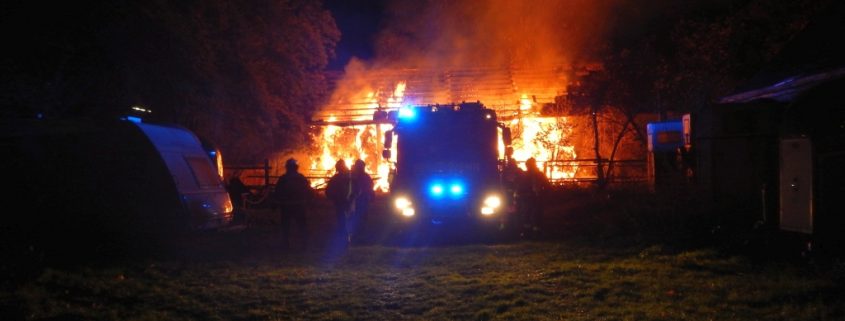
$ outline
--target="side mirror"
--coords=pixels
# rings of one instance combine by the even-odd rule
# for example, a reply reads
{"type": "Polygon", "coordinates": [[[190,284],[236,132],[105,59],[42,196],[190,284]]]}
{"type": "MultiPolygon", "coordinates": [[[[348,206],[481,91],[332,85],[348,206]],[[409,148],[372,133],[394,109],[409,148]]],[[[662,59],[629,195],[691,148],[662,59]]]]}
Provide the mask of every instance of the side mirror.
{"type": "Polygon", "coordinates": [[[506,158],[510,158],[513,154],[514,151],[512,145],[512,138],[510,128],[501,124],[500,123],[500,127],[502,130],[502,140],[505,147],[505,154],[506,158]]]}
{"type": "Polygon", "coordinates": [[[502,136],[503,142],[505,146],[511,146],[512,144],[512,137],[510,129],[506,126],[501,126],[502,130],[502,136]]]}
{"type": "Polygon", "coordinates": [[[380,110],[376,110],[373,115],[373,120],[376,122],[388,121],[388,114],[386,111],[380,110]]]}
{"type": "Polygon", "coordinates": [[[384,149],[389,149],[392,147],[393,133],[394,133],[393,130],[389,130],[384,133],[384,149]]]}
{"type": "Polygon", "coordinates": [[[391,157],[391,150],[393,138],[393,130],[389,130],[384,133],[384,144],[382,152],[382,158],[385,159],[390,159],[391,157]]]}

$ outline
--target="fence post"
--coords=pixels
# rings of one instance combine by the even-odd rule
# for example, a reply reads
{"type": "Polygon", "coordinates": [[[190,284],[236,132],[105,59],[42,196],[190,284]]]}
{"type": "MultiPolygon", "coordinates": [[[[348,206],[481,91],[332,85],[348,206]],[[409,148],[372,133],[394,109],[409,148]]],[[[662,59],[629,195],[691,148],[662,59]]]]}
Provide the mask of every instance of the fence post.
{"type": "Polygon", "coordinates": [[[270,159],[265,158],[264,161],[264,176],[265,186],[269,186],[270,184],[269,169],[270,171],[269,160],[270,159]]]}

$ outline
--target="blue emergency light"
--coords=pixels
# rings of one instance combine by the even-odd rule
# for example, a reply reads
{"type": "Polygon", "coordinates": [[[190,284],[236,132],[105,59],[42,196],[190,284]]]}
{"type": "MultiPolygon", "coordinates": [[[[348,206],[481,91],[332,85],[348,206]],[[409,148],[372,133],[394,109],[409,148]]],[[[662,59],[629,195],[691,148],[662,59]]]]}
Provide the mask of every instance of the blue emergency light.
{"type": "Polygon", "coordinates": [[[440,196],[442,195],[444,190],[442,185],[438,184],[433,184],[430,189],[432,195],[433,194],[435,196],[440,196]]]}
{"type": "Polygon", "coordinates": [[[462,197],[465,193],[466,188],[462,182],[458,181],[453,181],[447,184],[445,184],[441,179],[430,184],[428,190],[430,195],[435,198],[441,198],[447,196],[450,198],[458,198],[462,197]]]}
{"type": "Polygon", "coordinates": [[[456,196],[462,194],[464,189],[462,185],[455,183],[450,186],[450,190],[451,194],[456,196]]]}
{"type": "Polygon", "coordinates": [[[142,118],[134,116],[128,116],[124,119],[134,123],[142,123],[142,118]]]}
{"type": "Polygon", "coordinates": [[[402,107],[404,108],[400,108],[398,113],[398,117],[402,119],[411,119],[415,118],[416,114],[416,113],[413,108],[406,107],[402,107]]]}

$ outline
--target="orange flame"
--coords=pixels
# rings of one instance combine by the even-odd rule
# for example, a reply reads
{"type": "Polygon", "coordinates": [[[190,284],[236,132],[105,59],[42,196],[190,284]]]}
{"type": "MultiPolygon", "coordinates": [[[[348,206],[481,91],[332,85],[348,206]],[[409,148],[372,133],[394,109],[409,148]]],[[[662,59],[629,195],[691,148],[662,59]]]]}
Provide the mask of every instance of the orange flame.
{"type": "MultiPolygon", "coordinates": [[[[564,161],[576,159],[577,154],[570,138],[573,133],[573,128],[568,117],[543,117],[536,112],[532,111],[533,104],[526,94],[522,94],[520,101],[519,111],[515,115],[511,115],[511,120],[507,123],[514,134],[513,142],[513,159],[519,162],[523,162],[532,157],[536,160],[539,167],[544,170],[549,178],[553,180],[568,179],[574,178],[577,171],[577,165],[568,164],[564,161]]],[[[500,155],[503,154],[504,146],[500,141],[500,155]]],[[[525,165],[520,165],[521,169],[525,169],[525,165]]]]}
{"type": "MultiPolygon", "coordinates": [[[[341,159],[349,166],[358,158],[367,163],[366,171],[375,177],[374,189],[387,192],[389,186],[388,179],[391,163],[381,158],[381,151],[384,132],[393,128],[391,124],[376,124],[348,126],[344,127],[328,124],[316,138],[315,142],[319,145],[319,156],[311,157],[310,172],[319,176],[312,180],[312,186],[319,188],[326,183],[326,179],[332,172],[337,161],[341,159]]],[[[366,108],[369,112],[348,117],[345,121],[365,121],[372,120],[372,112],[376,111],[380,106],[390,108],[399,108],[403,102],[406,82],[398,82],[391,94],[386,98],[383,106],[379,101],[380,92],[376,91],[370,91],[357,95],[364,99],[366,108]]],[[[326,122],[331,123],[338,122],[339,118],[335,115],[330,115],[326,122]]]]}

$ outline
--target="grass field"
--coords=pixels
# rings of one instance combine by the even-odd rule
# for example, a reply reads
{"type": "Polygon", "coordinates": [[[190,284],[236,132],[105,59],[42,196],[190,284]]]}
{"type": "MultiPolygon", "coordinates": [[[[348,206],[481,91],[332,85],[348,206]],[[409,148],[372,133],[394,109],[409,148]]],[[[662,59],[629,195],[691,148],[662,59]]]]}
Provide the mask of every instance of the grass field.
{"type": "MultiPolygon", "coordinates": [[[[328,243],[315,243],[306,250],[284,251],[274,245],[277,235],[272,223],[264,222],[241,231],[197,238],[180,255],[45,267],[26,280],[5,287],[1,295],[2,319],[53,320],[845,320],[845,295],[841,267],[835,265],[820,269],[817,265],[780,260],[761,261],[704,247],[662,245],[657,242],[622,242],[604,237],[586,237],[427,246],[355,245],[345,251],[337,251],[328,243]]],[[[312,224],[316,238],[331,227],[330,223],[321,220],[312,224]]]]}
{"type": "Polygon", "coordinates": [[[326,258],[318,251],[298,255],[225,261],[218,260],[201,262],[158,261],[103,267],[79,267],[71,269],[47,269],[35,280],[18,288],[13,294],[26,318],[34,320],[58,317],[86,320],[481,320],[500,319],[539,320],[845,320],[845,294],[835,280],[809,270],[787,265],[757,266],[741,258],[724,256],[712,251],[702,250],[668,253],[659,247],[640,249],[614,249],[562,243],[521,242],[507,245],[473,245],[427,248],[400,248],[376,246],[353,247],[343,256],[326,258]]]}

